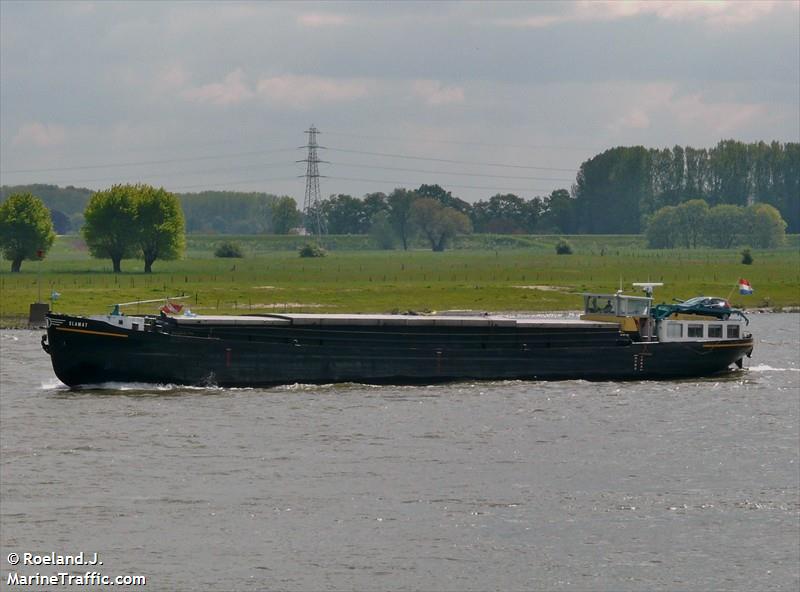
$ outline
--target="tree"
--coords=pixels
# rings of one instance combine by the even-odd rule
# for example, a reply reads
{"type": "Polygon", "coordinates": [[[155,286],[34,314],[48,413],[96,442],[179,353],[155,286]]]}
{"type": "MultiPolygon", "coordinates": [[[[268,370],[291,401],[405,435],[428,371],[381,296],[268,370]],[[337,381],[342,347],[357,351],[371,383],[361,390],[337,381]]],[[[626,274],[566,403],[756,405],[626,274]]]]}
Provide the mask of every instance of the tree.
{"type": "Polygon", "coordinates": [[[705,223],[704,242],[710,246],[718,248],[729,248],[738,243],[741,239],[746,230],[746,217],[744,209],[738,206],[722,204],[708,210],[705,223]]]}
{"type": "Polygon", "coordinates": [[[544,211],[544,201],[538,197],[534,197],[524,203],[522,215],[523,217],[523,228],[525,232],[532,233],[538,230],[544,211]]]}
{"type": "Polygon", "coordinates": [[[19,272],[24,259],[37,259],[40,253],[46,253],[53,244],[55,236],[49,211],[40,199],[30,193],[13,194],[0,205],[0,247],[6,259],[11,260],[11,272],[19,272]]]}
{"type": "Polygon", "coordinates": [[[381,192],[380,192],[366,194],[363,198],[363,206],[366,218],[370,223],[370,227],[376,215],[384,213],[388,210],[387,196],[381,192]]]}
{"type": "Polygon", "coordinates": [[[135,255],[137,251],[137,234],[135,199],[136,187],[131,185],[114,185],[109,189],[97,192],[91,197],[84,213],[85,221],[82,232],[92,257],[111,259],[114,273],[121,273],[121,260],[135,255]]]}
{"type": "MultiPolygon", "coordinates": [[[[782,217],[787,221],[789,232],[796,233],[800,232],[800,143],[787,143],[782,147],[775,141],[771,147],[772,159],[772,168],[775,181],[772,190],[776,196],[774,205],[779,209],[782,217]]],[[[759,201],[773,203],[764,196],[764,198],[759,197],[759,201]]]]}
{"type": "Polygon", "coordinates": [[[273,232],[273,206],[280,200],[284,199],[268,193],[224,191],[205,191],[200,193],[180,194],[179,197],[188,233],[196,232],[228,234],[256,234],[273,232]]]}
{"type": "Polygon", "coordinates": [[[404,189],[396,188],[387,198],[389,222],[394,231],[402,243],[404,250],[408,250],[408,242],[413,235],[412,204],[418,197],[417,193],[404,189]]]}
{"type": "MultiPolygon", "coordinates": [[[[5,186],[0,187],[0,203],[11,195],[21,193],[31,193],[40,199],[48,209],[63,212],[68,218],[83,212],[93,192],[92,190],[85,188],[77,188],[70,186],[63,188],[54,185],[40,184],[33,184],[29,185],[5,186]]],[[[53,224],[57,227],[55,220],[53,224]]]]}
{"type": "Polygon", "coordinates": [[[544,210],[541,216],[542,222],[545,227],[550,227],[550,230],[562,233],[572,233],[576,227],[575,214],[575,201],[567,190],[563,189],[559,189],[551,192],[551,193],[540,207],[544,210]]]}
{"type": "Polygon", "coordinates": [[[384,211],[380,211],[372,217],[371,222],[370,234],[374,243],[381,249],[386,250],[394,249],[396,238],[392,230],[388,212],[384,211]]]}
{"type": "Polygon", "coordinates": [[[716,147],[709,152],[710,161],[711,183],[710,193],[707,197],[708,203],[714,205],[725,203],[742,206],[746,206],[751,193],[750,178],[753,164],[749,161],[747,147],[744,143],[733,140],[725,140],[719,142],[716,147]]]}
{"type": "Polygon", "coordinates": [[[676,224],[675,229],[681,240],[680,242],[687,248],[696,248],[702,243],[704,231],[707,225],[707,218],[709,210],[708,204],[705,201],[698,199],[685,202],[675,208],[676,224]]]}
{"type": "Polygon", "coordinates": [[[580,230],[592,234],[639,233],[642,214],[648,215],[651,211],[642,211],[642,205],[653,202],[650,196],[650,155],[644,147],[619,147],[608,150],[583,163],[579,171],[575,187],[576,207],[580,216],[580,230]]]}
{"type": "Polygon", "coordinates": [[[449,207],[465,214],[469,215],[471,211],[471,205],[467,202],[459,198],[452,195],[451,192],[447,191],[437,184],[429,185],[423,184],[416,190],[416,194],[420,197],[434,199],[446,207],[449,207]]]}
{"type": "Polygon", "coordinates": [[[167,260],[176,259],[182,255],[185,247],[185,224],[180,204],[176,196],[161,188],[157,189],[147,185],[136,185],[134,189],[134,206],[137,244],[144,262],[144,273],[152,273],[152,263],[158,259],[167,260]]]}
{"type": "Polygon", "coordinates": [[[777,209],[767,204],[756,204],[747,208],[727,204],[719,205],[709,209],[707,203],[702,200],[691,200],[677,206],[665,206],[649,217],[646,234],[650,248],[671,248],[677,246],[692,248],[704,245],[720,248],[729,248],[737,244],[746,244],[761,248],[774,248],[784,244],[786,224],[777,209]]]}
{"type": "Polygon", "coordinates": [[[272,231],[276,234],[288,234],[291,230],[299,225],[301,220],[300,212],[297,209],[297,205],[294,199],[288,196],[284,196],[276,199],[271,206],[272,222],[272,231]]]}
{"type": "Polygon", "coordinates": [[[50,214],[55,232],[62,235],[70,232],[72,226],[69,217],[64,213],[58,210],[50,209],[50,214]]]}
{"type": "Polygon", "coordinates": [[[473,223],[480,231],[501,234],[516,234],[525,232],[527,228],[527,217],[528,213],[525,200],[513,194],[497,194],[490,198],[488,202],[479,202],[472,207],[472,217],[473,223]]]}
{"type": "Polygon", "coordinates": [[[673,248],[675,245],[675,239],[677,222],[676,207],[672,206],[665,206],[650,216],[647,222],[646,235],[649,248],[673,248]]]}
{"type": "Polygon", "coordinates": [[[751,246],[761,248],[774,248],[783,244],[785,240],[785,231],[787,224],[782,218],[778,210],[767,204],[755,204],[745,209],[746,213],[748,232],[748,241],[751,246]]]}
{"type": "Polygon", "coordinates": [[[467,233],[471,231],[471,224],[467,215],[453,208],[446,207],[436,200],[429,198],[420,198],[413,202],[411,214],[414,222],[430,242],[432,250],[436,252],[444,251],[448,240],[460,233],[467,233]]]}
{"type": "Polygon", "coordinates": [[[687,248],[695,248],[704,243],[704,234],[707,229],[709,211],[708,204],[702,200],[691,200],[678,206],[665,206],[648,218],[646,234],[650,248],[672,248],[680,246],[687,248]]]}
{"type": "Polygon", "coordinates": [[[327,229],[330,234],[365,234],[369,229],[369,219],[362,201],[349,195],[339,194],[322,202],[322,207],[327,223],[327,229]]]}

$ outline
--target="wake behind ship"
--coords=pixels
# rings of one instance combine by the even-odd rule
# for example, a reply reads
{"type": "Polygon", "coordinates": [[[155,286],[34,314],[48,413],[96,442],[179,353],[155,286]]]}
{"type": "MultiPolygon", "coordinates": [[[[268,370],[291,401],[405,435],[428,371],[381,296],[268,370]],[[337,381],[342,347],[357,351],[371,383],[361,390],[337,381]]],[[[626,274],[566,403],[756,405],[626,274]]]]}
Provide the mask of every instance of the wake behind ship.
{"type": "Polygon", "coordinates": [[[47,315],[47,333],[41,340],[59,380],[72,387],[113,381],[222,386],[263,386],[292,383],[362,382],[367,383],[428,383],[459,380],[508,379],[659,379],[710,375],[728,370],[753,351],[753,336],[745,332],[746,318],[733,308],[654,308],[650,291],[646,297],[617,294],[584,294],[584,313],[580,319],[514,318],[496,315],[459,316],[455,315],[281,314],[234,316],[131,316],[116,314],[83,317],[52,313],[47,315]]]}

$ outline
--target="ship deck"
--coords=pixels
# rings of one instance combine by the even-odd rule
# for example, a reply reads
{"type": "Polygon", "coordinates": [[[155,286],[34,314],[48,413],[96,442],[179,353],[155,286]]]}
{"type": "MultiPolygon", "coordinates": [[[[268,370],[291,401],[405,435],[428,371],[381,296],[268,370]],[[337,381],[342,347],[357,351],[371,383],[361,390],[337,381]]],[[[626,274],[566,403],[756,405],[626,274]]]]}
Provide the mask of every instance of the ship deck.
{"type": "Polygon", "coordinates": [[[560,319],[528,317],[524,318],[514,318],[497,315],[474,316],[438,315],[345,314],[319,314],[294,313],[288,314],[253,315],[223,315],[183,316],[170,317],[179,325],[186,326],[351,326],[418,326],[441,327],[492,327],[557,329],[562,328],[606,328],[618,328],[618,323],[575,319],[560,319]]]}

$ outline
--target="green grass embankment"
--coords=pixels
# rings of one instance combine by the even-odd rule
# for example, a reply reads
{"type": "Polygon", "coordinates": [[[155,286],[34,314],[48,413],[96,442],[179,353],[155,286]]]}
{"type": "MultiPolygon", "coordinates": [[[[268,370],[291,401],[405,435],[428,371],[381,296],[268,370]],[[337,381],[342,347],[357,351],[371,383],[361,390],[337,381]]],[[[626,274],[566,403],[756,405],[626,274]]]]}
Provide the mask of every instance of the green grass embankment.
{"type": "MultiPolygon", "coordinates": [[[[106,312],[113,303],[161,298],[181,294],[189,295],[188,306],[197,313],[274,312],[373,312],[463,309],[502,311],[574,310],[581,306],[580,291],[614,291],[621,285],[628,291],[633,281],[660,281],[667,284],[655,294],[660,302],[702,294],[729,297],[736,306],[773,308],[800,305],[800,253],[795,245],[772,251],[753,250],[754,265],[741,265],[740,250],[649,250],[641,247],[641,237],[568,236],[575,252],[571,255],[556,255],[553,246],[559,237],[480,237],[481,248],[457,248],[441,253],[419,250],[408,251],[336,250],[335,246],[358,250],[366,237],[336,237],[338,241],[327,239],[328,257],[302,260],[294,249],[307,240],[302,237],[228,237],[190,236],[186,259],[179,261],[156,261],[153,274],[143,274],[141,261],[124,260],[122,274],[112,274],[109,260],[92,260],[77,236],[59,237],[45,262],[25,262],[21,273],[11,274],[5,261],[0,276],[0,322],[5,326],[19,325],[27,316],[29,303],[36,301],[41,278],[41,294],[45,301],[54,290],[62,295],[53,308],[78,314],[106,312]],[[240,242],[248,255],[242,259],[220,259],[212,257],[215,243],[230,238],[240,242]],[[746,277],[756,290],[753,296],[739,296],[735,289],[738,278],[746,277]]],[[[138,312],[156,312],[158,305],[139,305],[138,312]]],[[[136,306],[126,309],[131,313],[138,311],[136,306]]]]}

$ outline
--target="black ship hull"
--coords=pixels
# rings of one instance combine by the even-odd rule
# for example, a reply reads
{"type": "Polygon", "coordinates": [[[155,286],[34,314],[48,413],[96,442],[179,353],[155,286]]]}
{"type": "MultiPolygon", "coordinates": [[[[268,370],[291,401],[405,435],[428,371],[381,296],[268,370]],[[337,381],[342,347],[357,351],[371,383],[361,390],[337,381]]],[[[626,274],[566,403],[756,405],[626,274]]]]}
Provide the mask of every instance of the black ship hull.
{"type": "Polygon", "coordinates": [[[660,379],[705,376],[726,371],[753,350],[752,338],[684,343],[638,342],[610,323],[585,324],[485,323],[476,325],[451,323],[442,327],[430,322],[417,324],[360,325],[334,319],[326,324],[287,322],[252,325],[181,323],[169,318],[147,317],[145,330],[129,330],[87,318],[50,314],[45,345],[58,378],[69,386],[122,382],[233,386],[266,386],[279,384],[349,382],[404,384],[467,380],[527,379],[538,380],[565,379],[660,379]]]}

